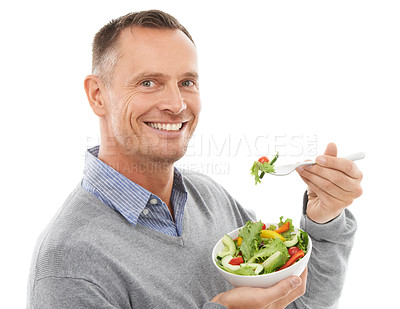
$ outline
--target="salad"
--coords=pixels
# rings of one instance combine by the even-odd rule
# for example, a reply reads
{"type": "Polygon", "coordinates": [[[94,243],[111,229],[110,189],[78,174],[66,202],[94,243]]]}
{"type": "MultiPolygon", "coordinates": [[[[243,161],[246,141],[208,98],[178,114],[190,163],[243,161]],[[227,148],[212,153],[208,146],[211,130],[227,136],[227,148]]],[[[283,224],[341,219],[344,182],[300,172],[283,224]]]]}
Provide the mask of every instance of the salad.
{"type": "Polygon", "coordinates": [[[260,157],[259,160],[254,162],[253,165],[250,170],[252,176],[254,176],[256,185],[262,181],[260,180],[264,177],[265,173],[273,173],[275,172],[274,168],[274,164],[278,158],[279,157],[279,153],[277,152],[275,156],[270,163],[269,159],[266,156],[260,157]]]}
{"type": "Polygon", "coordinates": [[[307,253],[308,243],[308,234],[300,229],[295,232],[291,219],[286,219],[285,222],[281,216],[278,226],[273,225],[267,226],[260,221],[256,222],[248,221],[245,226],[240,229],[237,238],[233,239],[227,234],[222,237],[223,249],[217,254],[216,261],[218,266],[228,272],[239,275],[258,275],[272,273],[286,268],[292,265],[301,259],[307,253]]]}

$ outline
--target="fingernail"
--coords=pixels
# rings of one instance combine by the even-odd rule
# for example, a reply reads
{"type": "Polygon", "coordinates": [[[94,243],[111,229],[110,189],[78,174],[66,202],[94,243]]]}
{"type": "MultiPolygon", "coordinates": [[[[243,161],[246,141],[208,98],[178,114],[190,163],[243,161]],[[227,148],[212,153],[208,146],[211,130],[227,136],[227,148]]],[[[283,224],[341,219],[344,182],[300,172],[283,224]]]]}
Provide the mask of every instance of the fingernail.
{"type": "Polygon", "coordinates": [[[322,164],[326,163],[326,158],[322,156],[320,156],[316,158],[316,162],[322,164]]]}
{"type": "Polygon", "coordinates": [[[300,277],[293,277],[290,281],[291,284],[293,288],[295,288],[299,286],[300,286],[301,282],[301,281],[300,277]]]}
{"type": "Polygon", "coordinates": [[[304,167],[302,166],[298,167],[297,166],[296,170],[299,174],[300,173],[304,170],[304,167]]]}

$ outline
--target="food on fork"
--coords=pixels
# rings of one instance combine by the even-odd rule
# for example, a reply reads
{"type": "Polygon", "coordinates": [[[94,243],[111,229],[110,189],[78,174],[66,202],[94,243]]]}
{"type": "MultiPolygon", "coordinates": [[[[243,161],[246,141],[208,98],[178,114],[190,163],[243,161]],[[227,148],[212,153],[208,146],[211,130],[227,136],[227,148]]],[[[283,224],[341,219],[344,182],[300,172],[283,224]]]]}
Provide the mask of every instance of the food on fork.
{"type": "Polygon", "coordinates": [[[266,156],[260,157],[259,160],[254,162],[253,165],[250,170],[255,179],[255,184],[256,184],[260,183],[262,178],[264,177],[265,173],[273,173],[275,172],[274,168],[274,164],[278,158],[279,157],[279,153],[277,152],[275,156],[270,163],[269,159],[266,156]]]}

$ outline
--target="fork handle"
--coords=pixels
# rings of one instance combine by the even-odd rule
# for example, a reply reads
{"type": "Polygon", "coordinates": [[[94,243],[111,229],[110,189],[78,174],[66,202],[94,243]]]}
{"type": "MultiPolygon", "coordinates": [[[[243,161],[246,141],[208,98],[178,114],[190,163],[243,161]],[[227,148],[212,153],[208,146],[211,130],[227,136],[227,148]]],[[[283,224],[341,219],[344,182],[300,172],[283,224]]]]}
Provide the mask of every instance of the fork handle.
{"type": "MultiPolygon", "coordinates": [[[[363,159],[365,157],[365,153],[361,152],[359,152],[346,156],[342,157],[345,159],[352,160],[352,161],[359,160],[363,159]]],[[[312,165],[316,163],[315,161],[307,161],[305,162],[300,163],[296,166],[311,165],[312,165]]]]}
{"type": "Polygon", "coordinates": [[[362,152],[358,152],[344,157],[343,158],[354,161],[357,160],[359,160],[365,158],[365,153],[362,152]]]}

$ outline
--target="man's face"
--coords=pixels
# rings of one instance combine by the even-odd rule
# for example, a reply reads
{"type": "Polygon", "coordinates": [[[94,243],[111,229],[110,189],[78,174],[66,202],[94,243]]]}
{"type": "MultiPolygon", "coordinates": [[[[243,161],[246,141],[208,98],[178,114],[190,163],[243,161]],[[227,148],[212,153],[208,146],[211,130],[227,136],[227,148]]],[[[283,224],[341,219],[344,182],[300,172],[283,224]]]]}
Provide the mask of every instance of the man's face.
{"type": "Polygon", "coordinates": [[[188,142],[196,127],[201,107],[197,71],[197,56],[195,46],[180,30],[137,28],[123,30],[120,36],[119,43],[120,58],[115,67],[106,96],[106,120],[109,137],[117,142],[119,154],[141,162],[160,162],[173,163],[183,156],[186,150],[188,142]]]}

